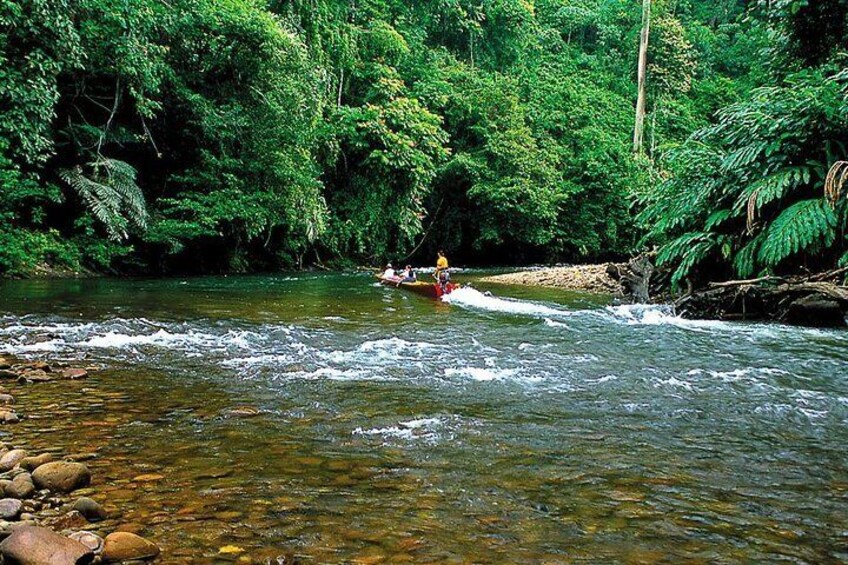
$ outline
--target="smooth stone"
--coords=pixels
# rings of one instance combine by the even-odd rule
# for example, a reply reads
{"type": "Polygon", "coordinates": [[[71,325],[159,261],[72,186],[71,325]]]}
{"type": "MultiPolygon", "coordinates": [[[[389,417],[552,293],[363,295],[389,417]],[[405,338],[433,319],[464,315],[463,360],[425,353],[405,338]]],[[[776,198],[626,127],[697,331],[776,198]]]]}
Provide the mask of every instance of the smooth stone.
{"type": "Polygon", "coordinates": [[[48,489],[55,492],[69,493],[69,492],[89,485],[91,479],[91,475],[87,467],[80,463],[65,461],[54,461],[40,466],[33,472],[32,477],[36,486],[41,489],[48,489]]]}
{"type": "Polygon", "coordinates": [[[8,410],[0,410],[0,420],[4,423],[15,423],[19,421],[19,417],[15,412],[8,410]]]}
{"type": "Polygon", "coordinates": [[[127,532],[114,532],[106,536],[102,556],[103,561],[107,563],[113,563],[127,560],[140,559],[152,559],[159,555],[160,549],[153,543],[135,534],[127,532]]]}
{"type": "Polygon", "coordinates": [[[135,482],[155,482],[164,479],[164,476],[160,474],[144,474],[134,477],[133,480],[135,482]]]}
{"type": "Polygon", "coordinates": [[[87,497],[81,497],[73,504],[73,509],[79,512],[87,519],[92,522],[101,521],[107,518],[107,513],[101,505],[92,499],[87,497]]]}
{"type": "Polygon", "coordinates": [[[33,471],[43,464],[53,461],[53,456],[49,453],[45,453],[38,456],[32,456],[22,459],[19,464],[21,468],[31,472],[33,471]]]}
{"type": "Polygon", "coordinates": [[[0,545],[0,553],[4,558],[4,563],[14,563],[20,565],[88,565],[94,558],[94,553],[82,543],[60,535],[46,528],[34,526],[23,526],[15,529],[0,545]]]}
{"type": "Polygon", "coordinates": [[[75,510],[71,510],[71,511],[45,522],[46,525],[56,530],[73,530],[82,528],[88,526],[89,522],[81,513],[75,510]]]}
{"type": "Polygon", "coordinates": [[[61,374],[61,377],[64,379],[74,380],[88,378],[88,373],[85,369],[72,368],[64,370],[61,374]]]}
{"type": "Polygon", "coordinates": [[[22,504],[20,500],[9,498],[0,499],[0,519],[5,520],[15,520],[20,516],[22,509],[22,504]]]}
{"type": "Polygon", "coordinates": [[[234,408],[233,408],[226,411],[226,415],[230,417],[239,418],[246,418],[258,416],[260,413],[259,409],[251,406],[239,406],[234,408]]]}
{"type": "Polygon", "coordinates": [[[20,375],[16,372],[8,369],[0,369],[0,379],[17,379],[20,375]]]}
{"type": "Polygon", "coordinates": [[[91,550],[96,556],[102,552],[104,545],[104,539],[92,532],[86,531],[81,531],[75,532],[67,536],[71,539],[77,541],[91,550]]]}
{"type": "Polygon", "coordinates": [[[0,457],[0,472],[5,472],[12,469],[23,459],[27,457],[27,452],[22,449],[13,449],[0,457]]]}
{"type": "Polygon", "coordinates": [[[24,472],[15,476],[9,485],[5,487],[4,491],[7,497],[18,499],[25,499],[29,498],[35,493],[36,489],[30,473],[24,472]]]}
{"type": "Polygon", "coordinates": [[[12,395],[4,393],[0,393],[0,404],[10,405],[15,403],[15,399],[12,395]]]}

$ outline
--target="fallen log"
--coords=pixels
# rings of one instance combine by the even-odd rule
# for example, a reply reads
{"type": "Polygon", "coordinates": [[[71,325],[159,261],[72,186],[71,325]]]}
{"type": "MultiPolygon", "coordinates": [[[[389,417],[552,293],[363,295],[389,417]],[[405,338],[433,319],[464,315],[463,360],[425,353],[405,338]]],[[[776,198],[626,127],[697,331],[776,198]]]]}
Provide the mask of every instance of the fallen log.
{"type": "Polygon", "coordinates": [[[820,327],[848,327],[846,320],[848,313],[848,288],[831,282],[802,280],[771,285],[762,284],[777,281],[774,277],[764,277],[760,280],[732,281],[710,285],[707,289],[693,292],[679,299],[673,305],[680,316],[699,319],[741,320],[756,321],[776,321],[790,324],[820,327]]]}

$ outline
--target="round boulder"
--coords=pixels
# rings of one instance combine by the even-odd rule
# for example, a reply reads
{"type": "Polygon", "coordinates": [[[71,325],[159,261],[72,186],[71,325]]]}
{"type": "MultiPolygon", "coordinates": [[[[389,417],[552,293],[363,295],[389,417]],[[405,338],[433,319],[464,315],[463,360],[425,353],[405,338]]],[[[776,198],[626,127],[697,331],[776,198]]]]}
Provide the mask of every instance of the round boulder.
{"type": "Polygon", "coordinates": [[[6,472],[14,468],[23,459],[27,457],[27,452],[22,449],[14,449],[4,454],[0,459],[0,472],[6,472]]]}
{"type": "Polygon", "coordinates": [[[15,563],[21,565],[88,565],[94,558],[94,553],[82,543],[60,535],[46,528],[34,526],[25,526],[15,529],[0,545],[0,552],[6,563],[15,563]]]}
{"type": "Polygon", "coordinates": [[[102,554],[103,561],[107,563],[113,563],[130,560],[135,560],[152,559],[159,555],[160,549],[153,543],[137,535],[127,532],[113,532],[106,537],[102,554]]]}
{"type": "Polygon", "coordinates": [[[89,485],[91,478],[90,472],[86,466],[80,463],[65,461],[57,461],[44,464],[38,467],[32,474],[32,478],[36,486],[40,489],[48,489],[55,492],[68,493],[72,491],[89,485]]]}
{"type": "Polygon", "coordinates": [[[9,485],[6,486],[4,490],[7,497],[18,499],[25,499],[29,498],[34,494],[36,489],[30,474],[26,472],[22,472],[15,476],[9,485]]]}

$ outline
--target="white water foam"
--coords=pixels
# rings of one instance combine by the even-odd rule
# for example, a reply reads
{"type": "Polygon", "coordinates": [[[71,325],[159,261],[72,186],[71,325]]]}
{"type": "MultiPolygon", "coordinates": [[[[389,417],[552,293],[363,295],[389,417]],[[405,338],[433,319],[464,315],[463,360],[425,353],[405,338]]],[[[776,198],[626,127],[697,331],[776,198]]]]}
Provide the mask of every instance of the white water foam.
{"type": "Polygon", "coordinates": [[[467,287],[455,290],[449,294],[442,297],[443,302],[470,307],[476,309],[513,314],[547,317],[568,316],[571,312],[542,304],[523,300],[501,298],[485,294],[473,288],[467,287]]]}
{"type": "Polygon", "coordinates": [[[444,375],[449,378],[458,376],[482,382],[506,379],[513,377],[518,373],[518,369],[501,369],[477,367],[465,367],[463,368],[449,368],[444,370],[444,375]]]}
{"type": "Polygon", "coordinates": [[[444,423],[440,418],[423,418],[400,422],[396,425],[379,428],[366,429],[358,427],[352,431],[352,435],[369,436],[380,436],[386,439],[399,439],[408,441],[417,440],[433,443],[439,439],[440,435],[439,430],[443,427],[444,423]]]}

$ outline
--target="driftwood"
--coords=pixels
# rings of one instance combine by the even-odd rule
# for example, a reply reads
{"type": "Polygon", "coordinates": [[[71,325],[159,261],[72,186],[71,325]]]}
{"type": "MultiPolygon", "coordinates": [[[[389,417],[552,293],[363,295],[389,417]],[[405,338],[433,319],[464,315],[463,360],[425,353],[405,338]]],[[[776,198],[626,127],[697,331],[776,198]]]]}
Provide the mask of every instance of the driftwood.
{"type": "Polygon", "coordinates": [[[848,287],[837,283],[848,269],[838,269],[830,272],[801,277],[762,277],[755,279],[711,283],[707,289],[692,292],[675,301],[675,307],[679,314],[687,317],[732,320],[772,320],[786,323],[822,327],[848,327],[845,320],[848,313],[848,287]]]}

